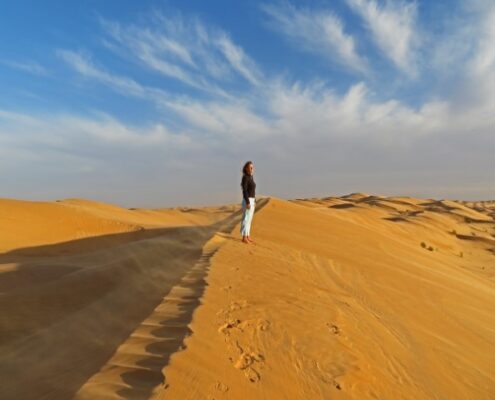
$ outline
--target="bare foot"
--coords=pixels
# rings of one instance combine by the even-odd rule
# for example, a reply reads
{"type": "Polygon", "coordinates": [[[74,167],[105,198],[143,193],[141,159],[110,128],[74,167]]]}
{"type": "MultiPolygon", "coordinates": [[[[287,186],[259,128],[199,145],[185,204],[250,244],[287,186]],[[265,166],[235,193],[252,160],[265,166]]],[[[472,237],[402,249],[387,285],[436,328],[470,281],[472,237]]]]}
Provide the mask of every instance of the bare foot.
{"type": "Polygon", "coordinates": [[[242,240],[243,243],[249,244],[250,242],[247,237],[243,237],[242,240]]]}
{"type": "Polygon", "coordinates": [[[254,243],[254,241],[249,237],[247,237],[247,240],[252,243],[254,243]]]}

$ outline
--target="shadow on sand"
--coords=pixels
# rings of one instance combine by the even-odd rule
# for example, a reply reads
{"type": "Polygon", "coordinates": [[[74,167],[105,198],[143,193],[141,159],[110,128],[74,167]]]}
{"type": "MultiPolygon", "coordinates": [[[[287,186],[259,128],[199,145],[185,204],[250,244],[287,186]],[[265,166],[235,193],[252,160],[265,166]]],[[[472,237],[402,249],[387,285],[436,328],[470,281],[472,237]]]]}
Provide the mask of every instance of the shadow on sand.
{"type": "MultiPolygon", "coordinates": [[[[203,246],[217,233],[229,234],[239,221],[242,213],[238,210],[219,222],[208,226],[152,229],[81,239],[58,244],[17,249],[0,255],[0,267],[7,270],[0,274],[0,375],[0,398],[4,400],[36,398],[71,399],[88,379],[95,375],[112,356],[116,350],[142,323],[175,287],[182,287],[190,292],[179,306],[180,311],[175,319],[162,320],[149,332],[158,339],[146,349],[151,355],[139,361],[144,370],[127,372],[121,377],[130,387],[121,390],[120,395],[126,398],[147,398],[154,386],[164,381],[160,371],[167,363],[171,354],[179,348],[189,331],[187,327],[204,291],[209,262],[215,251],[203,252],[203,246]],[[150,378],[145,371],[154,365],[160,366],[155,378],[150,378]]],[[[258,204],[257,212],[269,201],[263,198],[258,204]]]]}

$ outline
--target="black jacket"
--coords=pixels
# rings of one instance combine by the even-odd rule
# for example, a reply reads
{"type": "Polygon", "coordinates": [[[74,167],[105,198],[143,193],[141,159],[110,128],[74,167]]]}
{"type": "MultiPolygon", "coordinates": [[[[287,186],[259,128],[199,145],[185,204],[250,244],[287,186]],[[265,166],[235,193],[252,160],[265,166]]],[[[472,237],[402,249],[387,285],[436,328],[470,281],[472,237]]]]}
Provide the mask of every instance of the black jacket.
{"type": "Polygon", "coordinates": [[[243,197],[246,202],[246,204],[249,204],[249,197],[255,197],[255,193],[256,183],[255,183],[252,175],[244,174],[242,178],[241,185],[242,189],[243,197]]]}

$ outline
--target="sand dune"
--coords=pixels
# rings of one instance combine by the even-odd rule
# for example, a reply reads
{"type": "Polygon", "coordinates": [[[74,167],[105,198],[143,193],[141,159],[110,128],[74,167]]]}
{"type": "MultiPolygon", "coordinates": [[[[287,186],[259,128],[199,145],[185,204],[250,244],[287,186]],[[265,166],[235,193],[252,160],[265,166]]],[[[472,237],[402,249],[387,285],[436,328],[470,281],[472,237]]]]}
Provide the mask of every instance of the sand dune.
{"type": "Polygon", "coordinates": [[[152,311],[165,295],[197,261],[203,246],[215,232],[231,228],[232,223],[237,221],[237,206],[215,207],[202,209],[128,210],[87,201],[33,202],[2,200],[0,204],[1,228],[0,241],[4,251],[0,257],[0,399],[69,399],[108,360],[117,348],[152,311]]]}
{"type": "Polygon", "coordinates": [[[91,201],[74,199],[55,202],[0,201],[0,398],[5,399],[399,399],[493,399],[495,385],[495,202],[472,202],[380,196],[356,192],[347,196],[292,200],[261,199],[252,227],[256,245],[245,246],[238,240],[239,206],[190,209],[131,210],[91,201]]]}

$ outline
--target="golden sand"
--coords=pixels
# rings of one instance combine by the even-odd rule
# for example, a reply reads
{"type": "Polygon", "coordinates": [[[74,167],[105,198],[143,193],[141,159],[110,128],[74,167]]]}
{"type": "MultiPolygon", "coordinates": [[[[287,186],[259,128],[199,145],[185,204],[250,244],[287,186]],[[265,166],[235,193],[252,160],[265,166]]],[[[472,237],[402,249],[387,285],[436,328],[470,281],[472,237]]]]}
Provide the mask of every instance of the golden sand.
{"type": "Polygon", "coordinates": [[[131,210],[84,200],[66,200],[59,202],[0,201],[0,399],[218,399],[494,399],[495,387],[495,202],[472,202],[377,196],[358,193],[337,198],[285,200],[268,198],[259,201],[251,230],[256,243],[248,246],[239,241],[239,206],[192,209],[131,210]]]}

